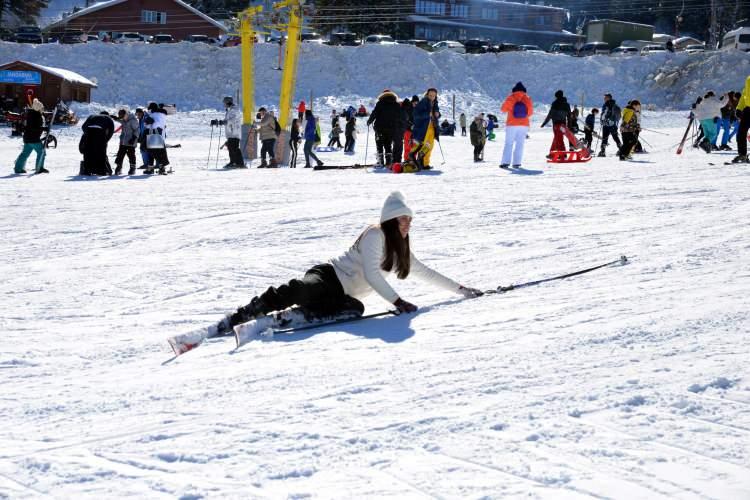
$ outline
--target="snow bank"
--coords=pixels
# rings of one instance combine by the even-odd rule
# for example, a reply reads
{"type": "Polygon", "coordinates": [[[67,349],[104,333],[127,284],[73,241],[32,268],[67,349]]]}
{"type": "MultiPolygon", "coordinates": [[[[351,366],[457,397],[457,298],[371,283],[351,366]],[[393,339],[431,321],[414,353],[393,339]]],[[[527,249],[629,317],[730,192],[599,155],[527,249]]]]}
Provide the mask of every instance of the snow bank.
{"type": "MultiPolygon", "coordinates": [[[[335,107],[363,102],[370,107],[378,93],[387,87],[404,96],[421,93],[431,85],[441,90],[442,106],[448,106],[450,94],[457,93],[457,108],[471,113],[494,109],[517,81],[523,81],[536,102],[549,102],[556,89],[564,89],[572,102],[599,105],[604,92],[611,92],[621,101],[635,98],[659,108],[678,109],[688,107],[696,95],[710,88],[720,91],[741,89],[750,69],[750,55],[744,53],[658,54],[642,57],[597,57],[575,58],[560,55],[519,53],[464,55],[446,52],[432,54],[411,46],[334,47],[306,44],[302,46],[295,100],[314,98],[316,103],[335,107]]],[[[100,87],[93,92],[93,100],[103,104],[141,104],[149,100],[174,103],[182,110],[195,110],[219,107],[222,95],[234,95],[241,85],[240,48],[219,48],[201,44],[182,43],[167,45],[117,45],[98,43],[75,45],[22,45],[0,42],[0,62],[17,59],[69,69],[97,82],[100,87]]],[[[277,65],[278,46],[261,43],[256,50],[256,100],[259,105],[278,103],[281,72],[271,69],[277,65]]]]}

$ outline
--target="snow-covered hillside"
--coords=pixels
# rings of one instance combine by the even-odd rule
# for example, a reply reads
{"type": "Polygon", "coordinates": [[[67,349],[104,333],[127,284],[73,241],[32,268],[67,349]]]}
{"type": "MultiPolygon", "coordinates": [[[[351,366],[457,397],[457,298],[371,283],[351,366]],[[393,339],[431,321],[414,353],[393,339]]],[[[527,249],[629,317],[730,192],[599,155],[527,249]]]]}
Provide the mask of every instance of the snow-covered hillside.
{"type": "MultiPolygon", "coordinates": [[[[118,103],[175,102],[182,111],[167,118],[174,175],[79,178],[79,126],[55,129],[60,145],[47,154],[47,175],[10,175],[22,142],[0,128],[0,215],[0,498],[242,498],[484,498],[750,499],[750,231],[750,172],[747,165],[723,165],[734,153],[674,152],[687,123],[685,111],[644,110],[642,140],[650,153],[624,163],[611,156],[580,164],[546,164],[552,131],[538,128],[540,111],[533,116],[523,171],[498,170],[503,130],[488,144],[484,163],[474,164],[468,137],[443,137],[432,158],[436,171],[398,175],[370,170],[216,169],[217,133],[208,122],[223,115],[214,108],[238,86],[239,50],[182,44],[171,46],[0,46],[3,60],[18,58],[74,70],[100,83],[94,99],[110,110],[118,103]],[[390,281],[402,297],[420,306],[419,312],[256,340],[235,351],[232,339],[215,339],[175,359],[165,338],[214,323],[227,311],[349,248],[369,222],[377,222],[383,200],[393,190],[402,190],[415,212],[411,235],[413,252],[425,263],[466,285],[486,289],[562,274],[627,256],[630,264],[469,301],[411,279],[390,281]]],[[[595,105],[605,90],[662,106],[686,107],[695,90],[739,88],[747,73],[747,55],[676,56],[672,59],[573,58],[526,54],[471,56],[426,53],[410,47],[341,48],[304,46],[296,99],[314,94],[318,114],[376,95],[386,85],[406,96],[437,85],[448,110],[447,95],[457,94],[457,112],[491,111],[519,78],[539,102],[561,87],[573,96],[583,89],[595,105]],[[668,91],[651,83],[658,72],[683,64],[668,91]]],[[[273,70],[276,46],[258,47],[258,103],[277,103],[279,72],[273,70]]],[[[373,161],[374,138],[360,121],[356,156],[320,152],[327,165],[373,161]]],[[[391,305],[372,295],[365,302],[368,314],[385,310],[391,305]]]]}
{"type": "MultiPolygon", "coordinates": [[[[709,88],[718,91],[741,90],[750,71],[750,53],[660,54],[643,57],[597,57],[573,58],[568,56],[528,53],[461,55],[449,52],[429,53],[411,46],[387,46],[337,47],[303,44],[296,89],[296,99],[308,99],[311,93],[316,100],[331,105],[364,102],[368,105],[386,87],[401,95],[419,94],[432,85],[441,91],[444,107],[455,93],[458,108],[472,112],[493,110],[518,80],[524,81],[532,98],[539,102],[550,102],[555,91],[562,88],[577,103],[583,98],[587,106],[600,105],[603,93],[610,92],[622,101],[636,98],[660,108],[684,109],[709,88]]],[[[204,44],[144,45],[116,45],[97,43],[81,45],[47,45],[35,46],[0,43],[0,61],[19,59],[72,70],[98,82],[99,88],[93,92],[93,100],[103,104],[142,104],[150,100],[175,103],[183,110],[218,108],[222,95],[234,95],[240,86],[240,48],[213,48],[204,44]]],[[[256,51],[256,102],[277,107],[281,72],[271,69],[278,64],[278,45],[259,44],[256,51]]]]}

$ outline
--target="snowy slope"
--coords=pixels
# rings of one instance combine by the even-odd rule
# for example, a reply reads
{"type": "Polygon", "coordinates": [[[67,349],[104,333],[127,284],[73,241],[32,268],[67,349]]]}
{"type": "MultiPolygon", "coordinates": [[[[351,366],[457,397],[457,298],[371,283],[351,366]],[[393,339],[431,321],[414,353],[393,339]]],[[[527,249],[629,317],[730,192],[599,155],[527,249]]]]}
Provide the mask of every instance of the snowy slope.
{"type": "MultiPolygon", "coordinates": [[[[535,102],[550,103],[556,89],[564,89],[572,102],[600,105],[604,92],[611,92],[621,101],[639,98],[641,102],[661,108],[685,109],[709,88],[718,91],[741,90],[750,71],[750,53],[660,54],[643,57],[598,57],[575,58],[559,55],[522,53],[463,55],[447,52],[429,53],[411,46],[387,46],[337,47],[303,44],[298,73],[295,102],[300,99],[308,100],[311,92],[316,102],[332,105],[365,103],[370,108],[375,97],[387,86],[403,96],[422,93],[432,85],[441,91],[442,106],[449,106],[449,97],[455,93],[458,108],[472,112],[494,110],[518,80],[523,80],[535,102]]],[[[99,86],[93,93],[93,101],[105,104],[142,104],[150,100],[175,103],[183,110],[196,110],[219,107],[223,95],[235,95],[240,86],[240,48],[215,48],[203,44],[139,45],[117,45],[105,44],[21,46],[2,42],[0,46],[0,61],[22,59],[41,64],[69,69],[98,82],[99,86]]],[[[277,66],[278,48],[275,44],[259,44],[256,50],[256,103],[277,106],[281,72],[270,68],[277,66]]]]}
{"type": "MultiPolygon", "coordinates": [[[[171,139],[184,147],[169,151],[177,173],[167,177],[78,179],[77,130],[61,130],[59,149],[49,152],[47,176],[0,178],[0,297],[0,399],[0,497],[21,498],[553,498],[750,498],[750,386],[748,333],[750,176],[746,166],[722,166],[729,156],[688,150],[681,158],[672,153],[685,124],[682,114],[645,113],[644,125],[670,135],[644,134],[653,151],[624,164],[611,157],[579,165],[548,165],[542,161],[552,134],[533,128],[525,166],[537,175],[516,175],[497,169],[501,145],[490,142],[484,165],[470,164],[471,148],[466,138],[442,138],[447,162],[433,175],[397,175],[355,171],[314,172],[303,169],[227,171],[205,169],[209,135],[204,123],[214,114],[183,113],[170,118],[171,139]],[[349,247],[367,222],[377,220],[383,198],[393,189],[403,190],[414,208],[413,249],[427,263],[465,284],[487,288],[563,273],[626,255],[632,262],[565,281],[467,301],[412,280],[394,283],[401,295],[421,306],[419,313],[249,343],[237,352],[222,338],[172,361],[165,337],[213,322],[225,311],[349,247]],[[706,169],[707,158],[721,166],[706,169]]],[[[21,145],[3,134],[0,142],[7,173],[21,145]]],[[[385,309],[388,304],[373,296],[366,303],[369,313],[385,309]]],[[[350,160],[338,152],[320,155],[331,164],[350,160]]],[[[364,160],[364,133],[355,159],[364,160]]]]}

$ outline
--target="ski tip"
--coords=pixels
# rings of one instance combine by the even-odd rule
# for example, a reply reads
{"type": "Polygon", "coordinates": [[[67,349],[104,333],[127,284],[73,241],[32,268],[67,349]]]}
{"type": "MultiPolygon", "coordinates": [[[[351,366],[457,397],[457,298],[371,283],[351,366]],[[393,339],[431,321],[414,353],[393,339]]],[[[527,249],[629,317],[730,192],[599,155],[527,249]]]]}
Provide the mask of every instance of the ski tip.
{"type": "Polygon", "coordinates": [[[628,258],[625,255],[621,255],[620,260],[620,264],[623,265],[628,264],[629,262],[628,258]]]}

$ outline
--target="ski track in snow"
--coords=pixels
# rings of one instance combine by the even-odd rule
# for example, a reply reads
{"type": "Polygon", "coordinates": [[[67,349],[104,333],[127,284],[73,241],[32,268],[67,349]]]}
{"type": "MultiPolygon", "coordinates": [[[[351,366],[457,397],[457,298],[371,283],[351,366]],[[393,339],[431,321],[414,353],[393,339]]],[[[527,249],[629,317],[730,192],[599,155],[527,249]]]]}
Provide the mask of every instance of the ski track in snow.
{"type": "MultiPolygon", "coordinates": [[[[184,147],[169,151],[176,173],[167,177],[78,179],[77,131],[62,130],[59,148],[48,153],[49,175],[0,179],[0,260],[3,341],[0,351],[0,497],[31,498],[179,497],[314,498],[396,497],[401,498],[747,498],[750,493],[750,383],[748,379],[748,231],[750,174],[746,166],[705,167],[707,156],[690,148],[679,158],[670,146],[681,137],[684,119],[679,113],[644,113],[644,123],[670,135],[643,134],[655,149],[639,163],[597,158],[587,164],[549,165],[543,160],[552,133],[532,128],[524,166],[544,172],[535,176],[512,175],[497,168],[502,144],[489,142],[485,163],[473,165],[468,138],[443,137],[446,164],[432,154],[441,176],[375,175],[364,170],[314,172],[303,169],[224,171],[205,169],[210,114],[181,113],[168,119],[173,138],[184,147]],[[235,351],[232,339],[215,339],[169,363],[168,336],[206,325],[267,287],[285,281],[347,248],[369,222],[378,219],[382,200],[392,190],[401,189],[414,207],[413,248],[426,262],[463,283],[488,288],[564,273],[627,255],[632,262],[562,281],[467,301],[412,281],[394,283],[399,293],[423,307],[420,314],[385,318],[254,341],[235,351]]],[[[0,148],[8,164],[19,153],[21,143],[2,134],[0,148]]],[[[338,152],[320,155],[331,164],[352,161],[338,152]]],[[[388,306],[373,296],[365,302],[372,313],[388,306]]],[[[353,161],[364,162],[362,134],[353,161]]]]}

